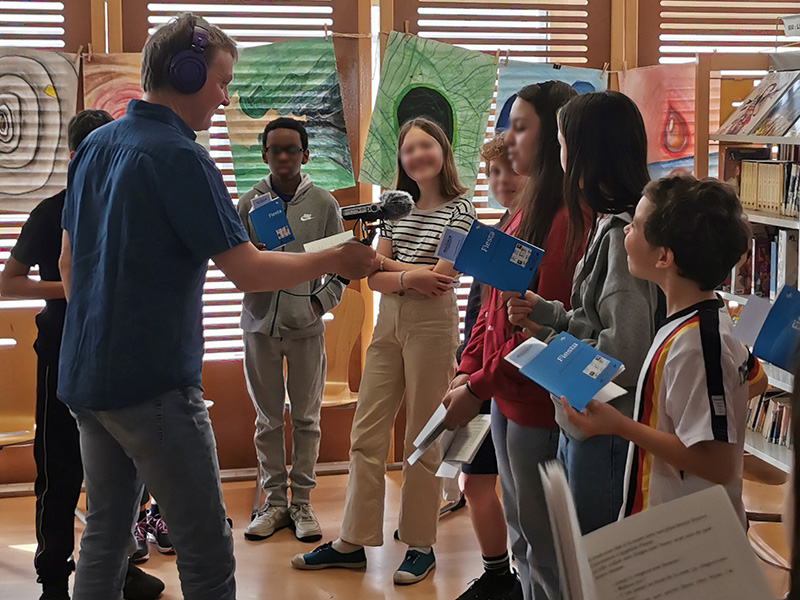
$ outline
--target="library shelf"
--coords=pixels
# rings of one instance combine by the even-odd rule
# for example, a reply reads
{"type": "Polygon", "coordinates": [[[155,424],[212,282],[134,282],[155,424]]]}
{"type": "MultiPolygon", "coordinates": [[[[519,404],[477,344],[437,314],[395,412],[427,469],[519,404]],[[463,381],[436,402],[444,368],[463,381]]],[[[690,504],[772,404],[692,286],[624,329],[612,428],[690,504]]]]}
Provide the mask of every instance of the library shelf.
{"type": "Polygon", "coordinates": [[[800,230],[800,219],[796,217],[787,216],[767,211],[752,209],[744,209],[750,222],[789,229],[800,230]]]}
{"type": "Polygon", "coordinates": [[[777,468],[787,473],[791,472],[792,458],[792,449],[782,445],[770,443],[760,434],[754,431],[746,429],[744,449],[752,455],[777,468]]]}

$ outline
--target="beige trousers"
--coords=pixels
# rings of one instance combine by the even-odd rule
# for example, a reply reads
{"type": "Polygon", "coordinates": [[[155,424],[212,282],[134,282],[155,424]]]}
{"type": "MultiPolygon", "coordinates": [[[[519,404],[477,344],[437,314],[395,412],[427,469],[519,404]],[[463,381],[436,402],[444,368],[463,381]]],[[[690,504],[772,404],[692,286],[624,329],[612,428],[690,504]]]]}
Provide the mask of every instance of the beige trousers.
{"type": "MultiPolygon", "coordinates": [[[[395,418],[404,399],[406,407],[404,459],[413,452],[413,441],[439,405],[455,372],[455,354],[458,344],[458,314],[454,292],[431,300],[416,292],[408,291],[382,296],[377,324],[367,354],[351,435],[349,475],[345,508],[340,537],[349,543],[376,547],[383,543],[383,530],[385,487],[385,465],[389,452],[395,418]]],[[[412,467],[404,460],[399,521],[400,540],[411,546],[430,546],[435,543],[442,481],[434,476],[440,461],[440,450],[434,446],[412,467]]]]}

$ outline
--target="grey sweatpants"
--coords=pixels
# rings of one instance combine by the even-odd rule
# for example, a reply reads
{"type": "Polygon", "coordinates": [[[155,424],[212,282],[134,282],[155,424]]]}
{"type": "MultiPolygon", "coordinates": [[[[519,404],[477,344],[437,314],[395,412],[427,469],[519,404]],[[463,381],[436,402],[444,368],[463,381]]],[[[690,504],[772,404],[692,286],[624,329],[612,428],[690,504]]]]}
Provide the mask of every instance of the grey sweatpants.
{"type": "Polygon", "coordinates": [[[244,332],[244,370],[248,389],[256,410],[256,429],[254,440],[257,453],[262,487],[266,494],[267,504],[278,506],[288,506],[288,489],[291,481],[291,502],[297,505],[310,502],[310,491],[316,486],[315,467],[319,452],[320,437],[320,413],[326,373],[326,360],[323,334],[299,339],[274,338],[264,334],[244,332]],[[287,471],[283,429],[287,388],[292,426],[292,453],[291,472],[287,471]],[[286,362],[286,380],[284,380],[284,358],[286,362]]]}
{"type": "Polygon", "coordinates": [[[560,594],[558,565],[548,512],[538,465],[556,458],[560,431],[557,427],[551,430],[523,426],[508,420],[497,407],[496,403],[492,401],[491,420],[492,438],[495,446],[503,506],[508,528],[512,553],[518,570],[525,600],[559,600],[560,594]]]}

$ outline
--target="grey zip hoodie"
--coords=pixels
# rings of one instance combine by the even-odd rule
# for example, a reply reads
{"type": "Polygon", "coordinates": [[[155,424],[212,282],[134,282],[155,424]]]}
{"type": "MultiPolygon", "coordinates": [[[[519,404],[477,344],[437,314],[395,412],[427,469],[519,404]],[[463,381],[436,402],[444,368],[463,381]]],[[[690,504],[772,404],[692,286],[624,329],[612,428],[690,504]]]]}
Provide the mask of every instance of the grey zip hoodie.
{"type": "MultiPolygon", "coordinates": [[[[582,261],[576,266],[571,298],[572,311],[567,311],[561,302],[541,299],[535,304],[530,316],[533,321],[544,326],[536,337],[546,342],[565,331],[624,363],[625,369],[614,382],[626,389],[628,393],[610,402],[622,413],[631,418],[639,374],[656,331],[655,318],[658,303],[657,286],[632,276],[628,270],[627,253],[624,247],[624,227],[633,220],[628,213],[603,217],[582,261]]],[[[564,419],[559,400],[556,404],[556,420],[563,430],[578,438],[583,437],[564,419]]]]}
{"type": "MultiPolygon", "coordinates": [[[[325,331],[321,316],[339,304],[345,285],[336,278],[322,289],[323,281],[319,278],[285,291],[249,293],[244,294],[241,321],[242,330],[249,333],[261,333],[276,337],[295,339],[317,335],[325,331]],[[314,296],[322,306],[322,315],[309,297],[302,297],[318,290],[314,296]],[[286,292],[301,295],[295,297],[286,292]]],[[[313,185],[308,175],[303,174],[300,185],[291,201],[284,205],[291,230],[295,239],[280,250],[286,252],[304,252],[303,244],[343,232],[339,205],[330,193],[313,185]]],[[[239,199],[238,212],[251,240],[255,244],[259,243],[249,216],[253,199],[269,193],[278,198],[271,186],[271,176],[267,176],[239,199]]]]}

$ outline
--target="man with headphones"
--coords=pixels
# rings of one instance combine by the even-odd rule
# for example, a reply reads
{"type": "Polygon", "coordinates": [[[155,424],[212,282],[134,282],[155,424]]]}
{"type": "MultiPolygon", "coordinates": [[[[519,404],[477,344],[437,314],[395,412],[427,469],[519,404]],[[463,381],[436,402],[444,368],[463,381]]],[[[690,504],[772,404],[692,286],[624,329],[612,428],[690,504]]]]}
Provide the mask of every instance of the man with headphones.
{"type": "Polygon", "coordinates": [[[89,135],[74,157],[62,219],[63,235],[61,273],[68,299],[59,370],[58,397],[69,406],[78,423],[89,507],[72,600],[120,599],[125,568],[125,547],[132,544],[132,530],[143,483],[158,500],[177,554],[183,595],[186,600],[235,600],[233,544],[224,509],[214,437],[200,387],[203,352],[202,293],[209,258],[244,292],[280,290],[333,272],[351,280],[363,277],[375,269],[375,251],[354,241],[323,252],[303,254],[258,251],[251,243],[212,158],[195,140],[194,131],[206,130],[217,107],[230,103],[227,92],[237,54],[235,43],[218,28],[186,13],[152,34],[142,53],[143,100],[130,102],[125,116],[89,135]]]}

